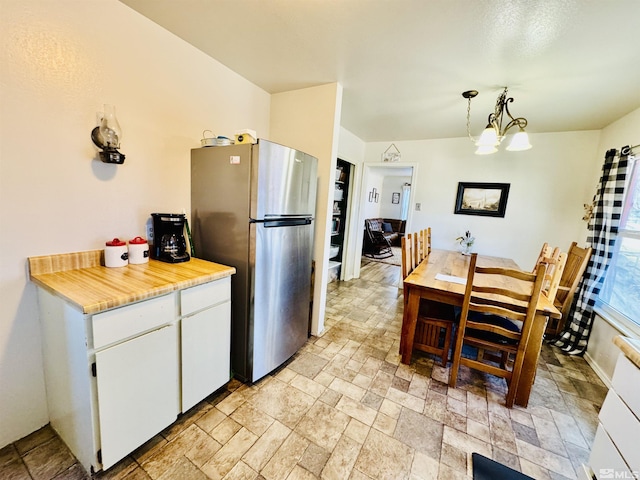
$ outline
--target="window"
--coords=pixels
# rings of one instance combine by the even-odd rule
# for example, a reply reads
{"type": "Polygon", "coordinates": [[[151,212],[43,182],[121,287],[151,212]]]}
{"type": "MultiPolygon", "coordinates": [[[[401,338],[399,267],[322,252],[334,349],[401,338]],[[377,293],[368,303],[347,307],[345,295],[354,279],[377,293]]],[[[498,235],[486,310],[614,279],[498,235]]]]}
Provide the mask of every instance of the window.
{"type": "Polygon", "coordinates": [[[611,308],[635,324],[640,326],[640,158],[633,161],[630,179],[628,185],[617,239],[612,260],[607,271],[603,288],[600,293],[599,300],[606,306],[611,308]]]}

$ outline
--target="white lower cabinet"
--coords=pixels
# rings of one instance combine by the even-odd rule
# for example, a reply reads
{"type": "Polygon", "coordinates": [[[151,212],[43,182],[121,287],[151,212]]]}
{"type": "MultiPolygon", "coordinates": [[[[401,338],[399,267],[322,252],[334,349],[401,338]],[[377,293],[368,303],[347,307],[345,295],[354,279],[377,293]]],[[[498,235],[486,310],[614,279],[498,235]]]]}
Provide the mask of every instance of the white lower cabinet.
{"type": "Polygon", "coordinates": [[[599,423],[589,460],[589,465],[593,474],[598,480],[612,478],[637,479],[640,474],[640,450],[637,444],[640,437],[640,369],[633,364],[624,354],[620,353],[613,375],[612,386],[607,395],[599,413],[599,423]]]}
{"type": "Polygon", "coordinates": [[[230,321],[223,321],[231,318],[230,301],[226,302],[185,318],[181,319],[182,371],[182,412],[185,412],[211,393],[229,381],[230,375],[230,321]]]}
{"type": "Polygon", "coordinates": [[[43,333],[43,353],[50,423],[87,471],[93,472],[110,467],[174,422],[178,416],[225,384],[230,379],[230,277],[222,279],[92,315],[84,314],[61,298],[39,287],[40,315],[43,333]]]}
{"type": "Polygon", "coordinates": [[[177,357],[177,326],[173,324],[124,342],[96,353],[96,374],[101,447],[101,457],[103,468],[108,468],[176,420],[177,415],[179,388],[177,357]]]}

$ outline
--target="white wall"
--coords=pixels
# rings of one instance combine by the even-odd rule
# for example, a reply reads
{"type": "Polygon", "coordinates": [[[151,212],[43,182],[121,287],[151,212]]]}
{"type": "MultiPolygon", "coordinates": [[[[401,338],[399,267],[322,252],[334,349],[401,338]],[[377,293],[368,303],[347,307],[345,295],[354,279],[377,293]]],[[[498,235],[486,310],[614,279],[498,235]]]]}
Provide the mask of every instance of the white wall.
{"type": "MultiPolygon", "coordinates": [[[[398,165],[413,163],[418,166],[412,184],[413,202],[410,228],[414,231],[430,226],[432,230],[432,240],[435,248],[456,249],[455,238],[468,229],[477,238],[473,249],[479,253],[513,258],[524,269],[532,268],[543,241],[567,249],[572,241],[584,242],[583,204],[590,202],[593,192],[593,171],[598,168],[599,159],[596,154],[599,138],[599,131],[530,134],[533,149],[523,152],[508,152],[502,148],[497,154],[486,156],[474,156],[474,147],[467,138],[461,138],[415,141],[393,141],[403,156],[398,165]],[[511,184],[505,218],[458,215],[453,214],[458,182],[498,182],[511,184]],[[415,211],[415,203],[421,203],[421,211],[415,211]]],[[[380,164],[380,156],[390,142],[366,144],[365,160],[368,165],[380,164]]]]}
{"type": "MultiPolygon", "coordinates": [[[[596,314],[585,357],[597,373],[606,381],[611,379],[617,358],[620,351],[611,341],[619,334],[638,337],[631,332],[622,328],[614,322],[610,322],[596,314]]],[[[602,131],[598,151],[599,168],[593,174],[593,195],[597,181],[601,173],[601,167],[606,151],[613,148],[619,150],[626,145],[634,146],[640,144],[640,108],[629,114],[606,127],[602,131]]]]}
{"type": "Polygon", "coordinates": [[[349,201],[349,206],[347,228],[345,232],[345,237],[344,250],[346,250],[346,254],[343,258],[343,265],[341,269],[341,276],[343,280],[349,280],[357,276],[359,269],[361,256],[356,247],[358,240],[359,231],[361,230],[359,221],[361,209],[363,208],[359,193],[361,190],[362,174],[365,149],[365,143],[349,131],[341,127],[340,131],[338,149],[338,157],[348,162],[353,165],[351,173],[350,186],[351,195],[349,201]]]}
{"type": "Polygon", "coordinates": [[[269,133],[270,95],[116,0],[74,1],[3,1],[0,19],[0,218],[0,299],[0,448],[48,423],[43,376],[35,287],[28,281],[26,258],[30,256],[97,249],[112,237],[130,238],[145,233],[145,222],[152,211],[190,212],[190,148],[198,147],[203,129],[232,136],[237,129],[252,128],[262,137],[269,133]],[[123,132],[121,151],[128,157],[122,166],[99,163],[89,134],[104,103],[114,103],[123,132]]]}
{"type": "Polygon", "coordinates": [[[270,136],[273,141],[288,145],[312,155],[318,158],[318,189],[317,198],[314,253],[315,267],[315,282],[311,328],[311,333],[316,336],[324,331],[324,315],[326,303],[326,286],[328,279],[327,271],[329,258],[331,213],[333,208],[333,189],[335,178],[340,130],[339,124],[342,100],[342,86],[336,83],[272,95],[271,131],[270,136]]]}
{"type": "MultiPolygon", "coordinates": [[[[362,211],[364,219],[369,218],[376,218],[381,217],[381,204],[379,199],[377,203],[372,197],[374,189],[378,195],[380,195],[383,187],[384,179],[384,171],[380,170],[370,169],[366,172],[366,178],[363,182],[364,189],[362,193],[363,195],[362,201],[363,205],[362,211]]],[[[360,228],[364,228],[364,224],[362,224],[360,228]]]]}
{"type": "Polygon", "coordinates": [[[385,176],[384,178],[380,196],[380,216],[384,218],[401,219],[401,208],[402,188],[405,183],[411,183],[411,177],[395,176],[385,176]],[[399,193],[399,199],[397,204],[392,203],[393,193],[399,193]]]}

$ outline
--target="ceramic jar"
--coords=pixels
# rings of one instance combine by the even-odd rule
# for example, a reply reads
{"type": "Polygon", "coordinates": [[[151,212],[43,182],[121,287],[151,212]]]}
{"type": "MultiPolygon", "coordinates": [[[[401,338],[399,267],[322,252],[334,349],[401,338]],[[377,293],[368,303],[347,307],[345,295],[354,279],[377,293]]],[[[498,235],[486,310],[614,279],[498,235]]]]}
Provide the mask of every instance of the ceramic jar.
{"type": "Polygon", "coordinates": [[[141,264],[149,262],[149,245],[146,239],[139,236],[129,241],[128,252],[128,260],[130,264],[141,264]]]}
{"type": "Polygon", "coordinates": [[[126,242],[116,238],[107,242],[104,251],[105,267],[120,267],[128,265],[128,251],[126,242]]]}

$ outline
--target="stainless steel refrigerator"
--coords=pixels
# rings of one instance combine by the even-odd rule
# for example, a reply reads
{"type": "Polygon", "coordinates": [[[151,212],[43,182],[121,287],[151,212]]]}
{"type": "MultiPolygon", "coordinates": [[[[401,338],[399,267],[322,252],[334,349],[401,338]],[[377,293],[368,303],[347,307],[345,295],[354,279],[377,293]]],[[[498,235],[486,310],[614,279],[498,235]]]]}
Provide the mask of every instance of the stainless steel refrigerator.
{"type": "Polygon", "coordinates": [[[235,267],[237,272],[232,277],[232,330],[231,359],[233,374],[241,380],[255,382],[288,360],[307,340],[309,333],[313,237],[317,182],[317,159],[305,153],[260,138],[257,144],[243,144],[193,149],[191,157],[191,182],[192,236],[196,257],[235,267]]]}

